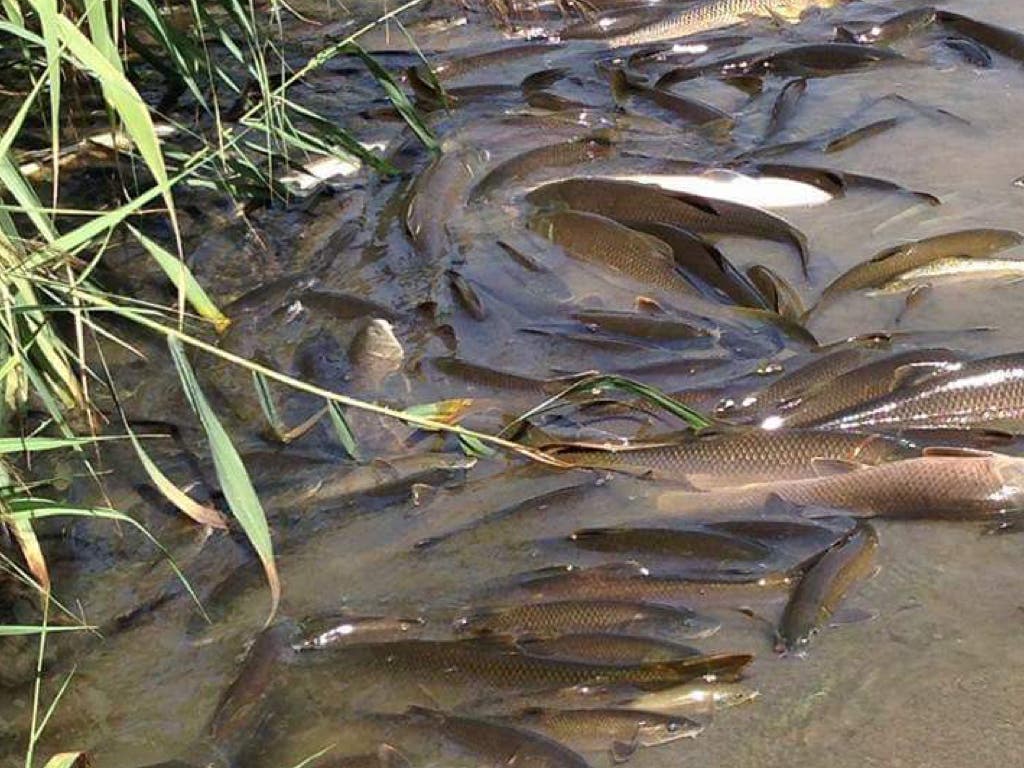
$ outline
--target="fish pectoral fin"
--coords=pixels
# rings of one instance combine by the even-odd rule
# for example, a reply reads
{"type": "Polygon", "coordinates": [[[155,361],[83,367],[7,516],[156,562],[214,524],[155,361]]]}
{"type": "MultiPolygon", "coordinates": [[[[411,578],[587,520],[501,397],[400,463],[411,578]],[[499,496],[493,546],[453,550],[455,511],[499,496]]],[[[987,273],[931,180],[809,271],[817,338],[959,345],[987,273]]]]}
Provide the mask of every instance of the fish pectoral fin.
{"type": "Polygon", "coordinates": [[[817,477],[826,477],[865,469],[871,465],[843,459],[817,457],[811,459],[811,467],[817,477]]]}
{"type": "Polygon", "coordinates": [[[635,753],[639,746],[639,726],[631,741],[614,740],[611,745],[610,753],[613,763],[618,764],[627,762],[635,753]]]}
{"type": "Polygon", "coordinates": [[[880,615],[878,611],[860,608],[844,607],[831,616],[828,623],[829,626],[842,626],[861,623],[875,619],[880,615]]]}
{"type": "Polygon", "coordinates": [[[985,458],[994,456],[993,452],[963,447],[945,446],[924,447],[921,453],[923,457],[944,457],[975,458],[985,458]]]}
{"type": "Polygon", "coordinates": [[[920,383],[940,373],[947,371],[950,366],[946,363],[919,363],[915,364],[909,364],[897,367],[893,372],[890,380],[889,391],[906,388],[920,383]]]}

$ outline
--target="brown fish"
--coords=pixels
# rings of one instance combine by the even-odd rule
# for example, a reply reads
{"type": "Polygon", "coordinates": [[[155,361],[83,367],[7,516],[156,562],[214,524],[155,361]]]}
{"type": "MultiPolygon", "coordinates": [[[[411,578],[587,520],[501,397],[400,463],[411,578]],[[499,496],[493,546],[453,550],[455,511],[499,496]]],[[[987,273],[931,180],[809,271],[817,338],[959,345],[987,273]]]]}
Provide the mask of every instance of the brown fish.
{"type": "Polygon", "coordinates": [[[703,515],[760,509],[774,496],[796,504],[843,510],[856,516],[869,517],[969,519],[991,517],[1013,509],[1024,508],[1024,459],[995,453],[945,448],[925,448],[921,457],[865,468],[834,461],[821,463],[822,478],[758,484],[710,492],[666,492],[658,499],[658,510],[675,515],[699,514],[703,515]]]}
{"type": "Polygon", "coordinates": [[[519,648],[526,654],[603,664],[637,664],[661,661],[668,661],[702,655],[699,649],[672,641],[637,635],[602,633],[576,633],[547,638],[525,638],[518,641],[519,648]]]}
{"type": "Polygon", "coordinates": [[[549,447],[549,451],[561,461],[573,466],[648,473],[661,478],[683,481],[699,489],[704,489],[772,480],[815,477],[814,459],[831,458],[874,464],[911,456],[915,453],[911,445],[864,434],[853,437],[834,432],[811,430],[790,430],[768,431],[755,428],[718,431],[710,427],[694,436],[670,442],[628,445],[619,447],[577,444],[549,447]]]}
{"type": "Polygon", "coordinates": [[[528,603],[506,608],[486,609],[458,617],[455,621],[456,631],[481,635],[486,634],[547,637],[576,632],[654,629],[682,638],[696,638],[709,636],[719,629],[720,623],[704,618],[687,609],[620,600],[586,599],[572,599],[548,602],[528,603]]]}
{"type": "Polygon", "coordinates": [[[800,102],[805,94],[808,82],[806,78],[796,78],[786,83],[779,92],[773,105],[762,141],[767,141],[780,131],[790,120],[798,109],[800,102]]]}
{"type": "Polygon", "coordinates": [[[609,136],[602,134],[595,134],[534,148],[506,160],[487,172],[473,188],[469,195],[470,203],[488,197],[502,188],[517,185],[537,172],[557,168],[569,168],[611,156],[614,150],[614,144],[609,136]]]}
{"type": "Polygon", "coordinates": [[[882,286],[904,272],[923,266],[933,261],[954,256],[966,258],[987,256],[1022,243],[1024,238],[1019,232],[999,229],[971,229],[947,233],[891,247],[875,255],[869,260],[850,269],[827,286],[812,311],[816,311],[829,301],[844,293],[882,286]]]}
{"type": "Polygon", "coordinates": [[[763,265],[754,265],[747,269],[747,276],[750,282],[758,291],[769,309],[794,322],[800,322],[806,313],[806,309],[800,296],[790,284],[774,271],[763,265]]]}
{"type": "Polygon", "coordinates": [[[1003,55],[1024,64],[1024,35],[1019,32],[984,22],[977,21],[962,15],[944,10],[940,10],[935,14],[942,25],[976,41],[1003,55]]]}
{"type": "Polygon", "coordinates": [[[756,541],[737,536],[694,528],[687,529],[662,527],[656,528],[594,528],[578,530],[570,535],[569,539],[579,548],[593,551],[622,554],[628,553],[700,560],[758,562],[766,559],[773,553],[770,548],[756,541]]]}
{"type": "Polygon", "coordinates": [[[865,523],[845,541],[829,550],[805,573],[785,609],[779,627],[780,644],[785,650],[794,651],[807,645],[811,637],[833,614],[836,608],[853,584],[871,574],[874,567],[874,559],[878,544],[877,534],[871,526],[865,523]]]}
{"type": "Polygon", "coordinates": [[[304,619],[299,626],[303,638],[291,646],[295,650],[317,650],[332,646],[346,643],[365,642],[372,640],[396,639],[404,635],[414,634],[422,629],[426,622],[421,618],[406,618],[382,616],[365,616],[341,613],[323,615],[304,619]]]}
{"type": "Polygon", "coordinates": [[[799,254],[803,268],[806,274],[808,257],[805,237],[789,223],[774,215],[750,206],[683,193],[669,193],[640,183],[594,178],[570,179],[541,186],[529,193],[526,198],[532,205],[553,207],[561,205],[574,210],[600,215],[621,222],[650,222],[674,225],[700,233],[747,236],[772,240],[792,246],[799,254]]]}
{"type": "Polygon", "coordinates": [[[866,44],[895,41],[927,28],[936,20],[936,8],[929,6],[909,10],[878,21],[848,22],[836,27],[836,39],[844,42],[866,44]]]}
{"type": "Polygon", "coordinates": [[[469,148],[454,148],[440,154],[418,177],[411,190],[405,214],[406,228],[417,251],[430,262],[438,262],[446,256],[450,245],[447,223],[453,212],[460,210],[464,205],[473,181],[479,174],[484,162],[482,155],[477,150],[469,148]]]}

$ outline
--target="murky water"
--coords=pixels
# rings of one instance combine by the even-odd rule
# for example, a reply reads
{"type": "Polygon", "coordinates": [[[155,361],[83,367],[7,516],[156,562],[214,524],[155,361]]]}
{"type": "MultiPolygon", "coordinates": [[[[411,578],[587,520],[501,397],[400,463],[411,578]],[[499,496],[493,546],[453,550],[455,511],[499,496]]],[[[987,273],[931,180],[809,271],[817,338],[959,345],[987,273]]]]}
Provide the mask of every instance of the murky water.
{"type": "MultiPolygon", "coordinates": [[[[543,387],[467,380],[435,362],[450,357],[539,380],[595,369],[632,375],[671,391],[712,385],[803,349],[773,329],[754,330],[740,341],[603,339],[571,319],[581,308],[632,309],[638,288],[565,257],[526,232],[522,188],[504,188],[484,202],[440,201],[456,256],[450,264],[426,259],[412,247],[402,225],[402,202],[429,158],[394,124],[359,116],[384,104],[354,63],[338,59],[296,95],[345,121],[367,142],[385,141],[402,175],[385,181],[365,172],[333,183],[337,193],[313,199],[301,210],[260,212],[248,223],[206,207],[189,211],[191,262],[235,320],[222,345],[329,387],[402,405],[462,396],[477,399],[465,424],[490,431],[545,397],[543,387]],[[378,381],[351,365],[345,352],[370,315],[390,318],[407,355],[401,371],[378,381]],[[480,320],[454,295],[447,269],[454,269],[475,289],[486,314],[480,320]],[[498,240],[526,255],[514,259],[498,240]]],[[[777,655],[763,623],[720,608],[721,632],[696,644],[704,651],[755,653],[747,681],[762,694],[750,704],[721,712],[701,737],[638,752],[630,763],[641,768],[685,764],[747,766],[1004,766],[1024,749],[1019,726],[1024,702],[1020,536],[988,536],[974,523],[878,523],[880,572],[845,603],[873,617],[822,631],[805,658],[777,655]]],[[[290,620],[333,611],[427,617],[441,630],[491,580],[571,560],[591,564],[613,559],[550,545],[576,528],[652,518],[659,485],[642,479],[543,469],[505,458],[480,459],[473,468],[423,468],[372,493],[342,494],[308,490],[356,471],[323,423],[285,449],[266,441],[249,374],[206,360],[197,364],[205,386],[250,458],[250,470],[266,493],[285,592],[280,614],[290,620]]],[[[269,608],[258,566],[239,535],[204,535],[154,499],[127,448],[104,450],[112,501],[144,522],[182,565],[214,620],[206,626],[157,552],[136,534],[98,521],[54,526],[44,538],[60,600],[104,630],[105,638],[61,638],[50,647],[54,671],[45,688],[51,696],[75,663],[73,680],[43,738],[43,750],[88,749],[101,766],[137,766],[177,758],[198,761],[207,724],[269,608]]],[[[810,277],[804,280],[792,249],[762,240],[724,238],[720,247],[739,268],[765,263],[790,281],[808,304],[840,272],[897,242],[967,227],[1020,227],[1024,192],[1010,183],[1023,172],[1019,127],[1024,121],[1024,69],[1008,58],[976,70],[925,34],[895,45],[910,62],[811,81],[797,117],[778,141],[813,136],[860,114],[850,127],[886,117],[904,118],[898,126],[835,155],[807,148],[778,159],[882,177],[939,196],[942,206],[930,206],[903,195],[861,190],[823,205],[776,209],[809,237],[810,277]],[[953,113],[965,121],[878,98],[890,94],[953,113]]],[[[756,144],[782,79],[768,79],[763,96],[752,97],[707,78],[678,88],[737,116],[734,146],[678,126],[620,115],[592,61],[601,54],[592,43],[574,43],[562,51],[477,72],[455,83],[518,85],[525,75],[553,66],[572,69],[558,92],[591,104],[589,124],[523,115],[520,93],[491,93],[432,120],[447,149],[473,167],[490,167],[529,148],[613,128],[616,149],[613,158],[530,176],[529,185],[567,175],[651,172],[670,157],[712,164],[756,144]]],[[[903,314],[903,296],[870,298],[852,293],[814,317],[810,329],[822,342],[882,329],[908,331],[911,345],[953,347],[979,356],[1020,350],[1024,313],[1020,284],[1003,280],[941,285],[903,314]]],[[[253,730],[249,764],[290,766],[339,738],[331,725],[341,713],[454,704],[474,696],[404,679],[388,683],[341,662],[281,666],[272,684],[270,723],[253,730]]],[[[113,359],[130,416],[175,426],[181,434],[153,449],[167,472],[200,495],[217,487],[194,422],[170,416],[188,412],[160,346],[153,342],[150,363],[113,359]]],[[[0,734],[13,766],[30,716],[32,645],[15,646],[1,678],[0,734]]],[[[430,449],[457,451],[453,443],[365,415],[351,414],[366,453],[390,459],[430,449]]],[[[787,41],[825,41],[838,20],[882,16],[878,7],[853,2],[782,30],[754,23],[744,52],[787,41]]],[[[552,421],[545,427],[593,438],[677,429],[679,424],[597,413],[580,423],[552,421]]],[[[493,47],[495,34],[472,25],[416,34],[425,50],[493,47]]],[[[993,0],[959,0],[942,7],[1024,30],[1024,8],[993,0]]],[[[312,399],[275,390],[284,419],[297,424],[320,406],[312,399]]],[[[405,47],[393,30],[366,42],[367,48],[405,47]]],[[[415,56],[399,52],[383,59],[394,67],[416,64],[415,56]]],[[[71,497],[92,500],[91,484],[75,480],[71,497]]],[[[757,609],[774,620],[782,606],[778,599],[757,609]]]]}

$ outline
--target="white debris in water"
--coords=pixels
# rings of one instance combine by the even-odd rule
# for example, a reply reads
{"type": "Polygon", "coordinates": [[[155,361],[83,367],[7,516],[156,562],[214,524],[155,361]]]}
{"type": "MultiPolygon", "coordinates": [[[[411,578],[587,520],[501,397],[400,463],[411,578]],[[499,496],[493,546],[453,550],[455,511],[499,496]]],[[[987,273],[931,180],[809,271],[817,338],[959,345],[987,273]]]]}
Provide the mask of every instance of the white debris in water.
{"type": "MultiPolygon", "coordinates": [[[[322,156],[305,163],[300,167],[281,177],[279,181],[295,193],[307,192],[325,183],[329,183],[333,180],[351,177],[358,173],[363,166],[361,161],[357,157],[350,155],[338,155],[336,156],[322,156]]],[[[362,144],[367,151],[376,152],[383,150],[386,145],[382,142],[362,144]]]]}
{"type": "Polygon", "coordinates": [[[717,169],[697,174],[634,174],[613,176],[617,180],[634,182],[656,186],[669,191],[693,194],[763,208],[778,208],[822,205],[833,199],[832,195],[812,185],[778,177],[755,177],[729,170],[717,169]]]}
{"type": "Polygon", "coordinates": [[[763,430],[772,431],[779,429],[784,425],[784,419],[777,415],[773,415],[764,419],[760,425],[763,430]]]}

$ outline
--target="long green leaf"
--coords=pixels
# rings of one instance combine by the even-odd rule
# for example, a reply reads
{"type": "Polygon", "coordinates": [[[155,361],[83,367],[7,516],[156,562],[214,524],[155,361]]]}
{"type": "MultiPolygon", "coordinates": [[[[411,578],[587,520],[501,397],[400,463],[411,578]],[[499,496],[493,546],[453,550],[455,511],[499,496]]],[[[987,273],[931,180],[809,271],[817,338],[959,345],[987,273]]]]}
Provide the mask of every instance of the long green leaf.
{"type": "Polygon", "coordinates": [[[276,566],[270,532],[266,517],[243,462],[225,430],[207,401],[181,344],[177,339],[169,337],[167,342],[185,392],[203,427],[210,445],[216,473],[229,507],[248,537],[263,565],[271,591],[271,609],[267,620],[268,624],[274,618],[280,598],[280,581],[276,566]]]}
{"type": "Polygon", "coordinates": [[[20,625],[0,625],[0,636],[27,636],[40,634],[44,632],[48,633],[89,630],[90,631],[97,629],[96,627],[84,625],[78,626],[62,626],[20,625]]]}

